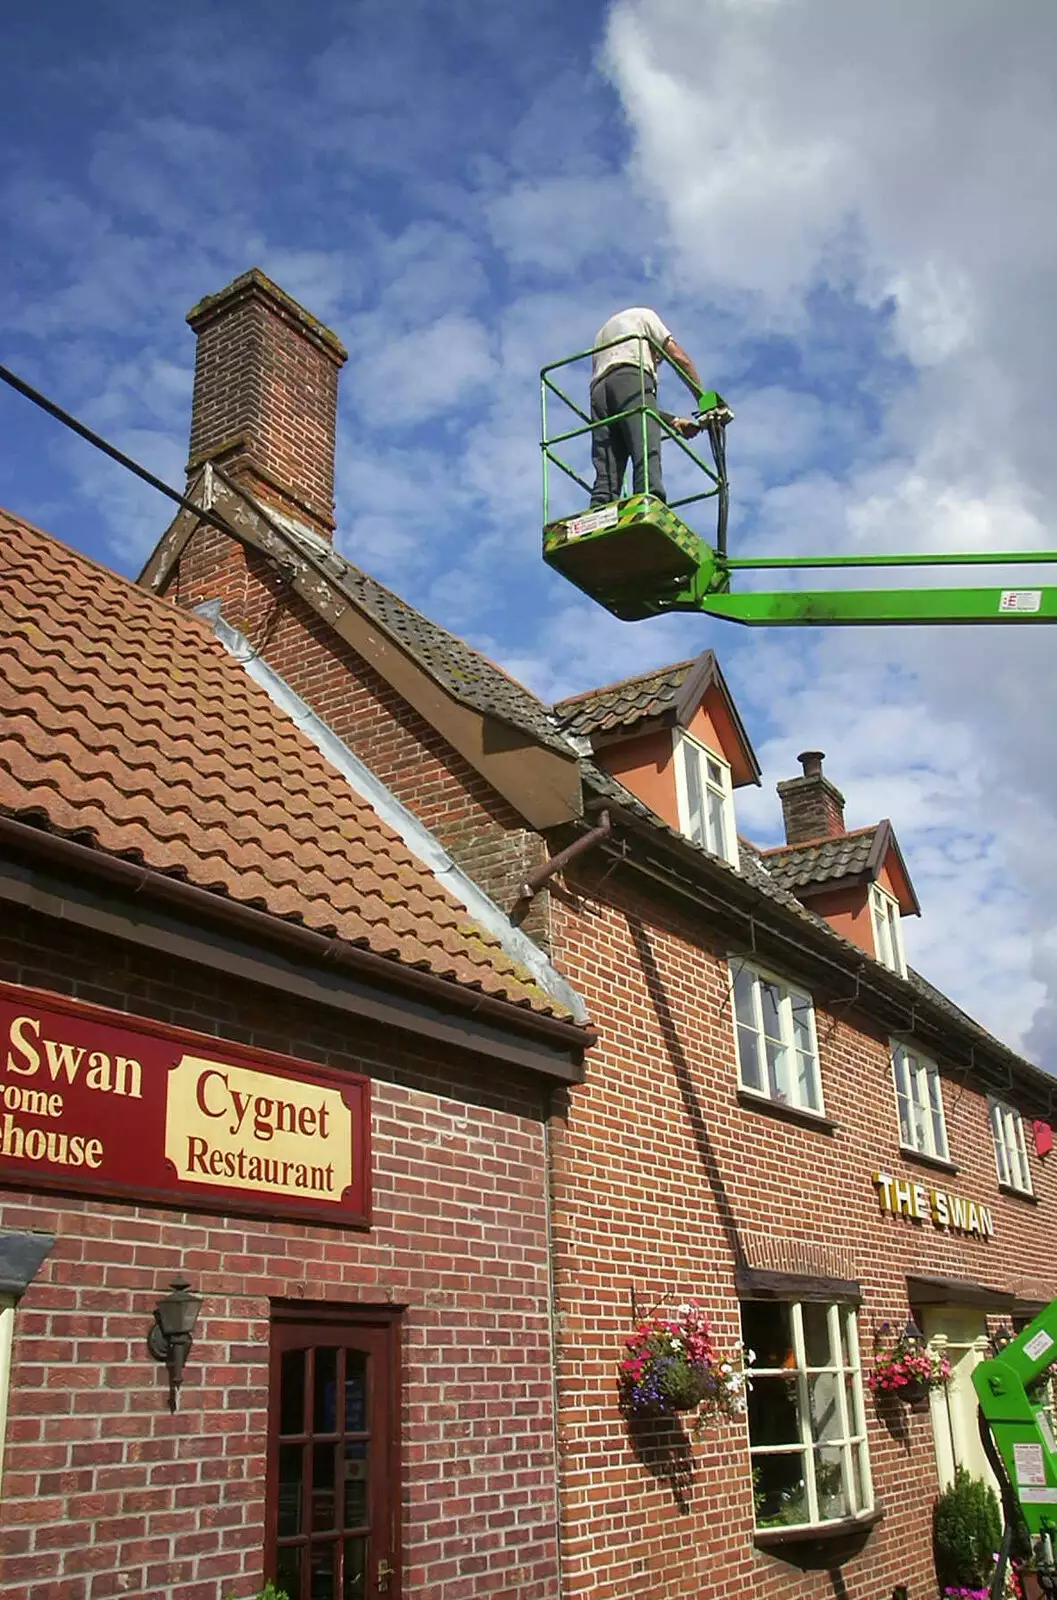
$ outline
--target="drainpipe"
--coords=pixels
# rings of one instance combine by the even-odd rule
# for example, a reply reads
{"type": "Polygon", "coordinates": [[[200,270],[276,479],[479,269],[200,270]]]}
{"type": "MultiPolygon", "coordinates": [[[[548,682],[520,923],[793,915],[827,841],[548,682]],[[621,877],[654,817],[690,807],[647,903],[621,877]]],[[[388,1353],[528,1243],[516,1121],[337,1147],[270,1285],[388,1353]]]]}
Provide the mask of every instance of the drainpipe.
{"type": "Polygon", "coordinates": [[[518,898],[510,913],[510,919],[516,923],[520,922],[527,912],[530,902],[545,884],[572,861],[612,834],[610,813],[606,810],[601,813],[600,824],[530,872],[522,884],[518,898]]]}

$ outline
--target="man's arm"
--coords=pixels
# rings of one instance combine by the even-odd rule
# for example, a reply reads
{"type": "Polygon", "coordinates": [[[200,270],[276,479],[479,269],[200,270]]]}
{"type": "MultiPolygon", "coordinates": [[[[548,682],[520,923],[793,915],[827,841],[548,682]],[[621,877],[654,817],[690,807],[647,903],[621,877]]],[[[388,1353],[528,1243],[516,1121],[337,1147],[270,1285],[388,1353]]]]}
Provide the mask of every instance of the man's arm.
{"type": "Polygon", "coordinates": [[[697,396],[702,390],[702,383],[695,365],[690,357],[675,340],[673,336],[669,336],[663,348],[663,354],[689,381],[697,396]]]}

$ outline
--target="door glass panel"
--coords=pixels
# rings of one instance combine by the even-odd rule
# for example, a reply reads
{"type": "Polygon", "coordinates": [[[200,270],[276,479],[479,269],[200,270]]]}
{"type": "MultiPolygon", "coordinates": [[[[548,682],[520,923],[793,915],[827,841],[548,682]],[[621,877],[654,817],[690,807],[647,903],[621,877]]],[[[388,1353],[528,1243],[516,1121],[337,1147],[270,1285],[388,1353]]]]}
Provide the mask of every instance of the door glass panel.
{"type": "Polygon", "coordinates": [[[367,1538],[345,1540],[344,1578],[342,1600],[365,1600],[367,1592],[366,1584],[367,1538]]]}
{"type": "Polygon", "coordinates": [[[335,1445],[327,1443],[313,1446],[313,1470],[311,1526],[313,1531],[324,1531],[334,1528],[336,1523],[335,1474],[335,1445]]]}
{"type": "Polygon", "coordinates": [[[267,1551],[268,1575],[291,1600],[382,1600],[382,1590],[393,1591],[383,1569],[378,1577],[379,1549],[385,1554],[393,1485],[388,1480],[388,1397],[392,1332],[360,1324],[352,1317],[348,1327],[298,1318],[295,1326],[277,1329],[272,1337],[279,1346],[272,1368],[269,1502],[273,1519],[267,1551]]]}
{"type": "Polygon", "coordinates": [[[289,1546],[279,1548],[277,1560],[277,1586],[286,1592],[291,1600],[298,1600],[301,1592],[301,1546],[289,1546]]]}
{"type": "Polygon", "coordinates": [[[328,1347],[320,1347],[315,1350],[315,1374],[313,1420],[313,1431],[317,1433],[333,1433],[337,1431],[336,1407],[337,1372],[337,1349],[328,1347]]]}
{"type": "Polygon", "coordinates": [[[287,1350],[282,1353],[280,1381],[280,1434],[300,1434],[305,1431],[304,1408],[305,1384],[305,1350],[287,1350]]]}
{"type": "Polygon", "coordinates": [[[334,1541],[322,1544],[315,1544],[311,1547],[310,1560],[310,1600],[336,1600],[335,1592],[334,1569],[338,1546],[334,1541]]]}
{"type": "Polygon", "coordinates": [[[287,1537],[301,1533],[302,1484],[304,1447],[300,1445],[281,1445],[279,1451],[278,1520],[278,1537],[287,1537]]]}
{"type": "Polygon", "coordinates": [[[346,1354],[345,1398],[345,1431],[350,1434],[367,1431],[366,1407],[367,1397],[366,1370],[367,1358],[363,1353],[349,1350],[346,1354]]]}
{"type": "Polygon", "coordinates": [[[367,1524],[368,1485],[367,1442],[361,1441],[346,1441],[344,1448],[344,1525],[346,1529],[353,1529],[367,1524]]]}

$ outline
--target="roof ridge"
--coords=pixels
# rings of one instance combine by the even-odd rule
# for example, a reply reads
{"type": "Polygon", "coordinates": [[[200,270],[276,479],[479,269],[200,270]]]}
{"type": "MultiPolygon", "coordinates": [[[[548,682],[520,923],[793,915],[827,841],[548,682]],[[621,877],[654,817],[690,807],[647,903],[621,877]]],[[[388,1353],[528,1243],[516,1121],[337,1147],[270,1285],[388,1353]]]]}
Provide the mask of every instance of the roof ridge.
{"type": "Polygon", "coordinates": [[[535,701],[545,711],[550,709],[546,702],[500,663],[495,661],[482,650],[434,619],[362,567],[352,561],[341,552],[334,549],[329,559],[340,562],[343,567],[388,597],[405,610],[413,613],[427,623],[430,627],[478,657],[490,669],[502,675],[506,680],[535,701]]]}
{"type": "Polygon", "coordinates": [[[684,668],[688,669],[694,665],[699,657],[692,657],[648,670],[607,684],[577,692],[554,702],[552,707],[555,711],[582,699],[598,696],[619,689],[684,668]]]}
{"type": "Polygon", "coordinates": [[[755,846],[760,855],[767,856],[800,849],[814,848],[821,844],[836,843],[841,840],[860,836],[874,832],[882,826],[883,819],[875,823],[847,830],[837,835],[821,835],[797,842],[768,847],[755,846]]]}

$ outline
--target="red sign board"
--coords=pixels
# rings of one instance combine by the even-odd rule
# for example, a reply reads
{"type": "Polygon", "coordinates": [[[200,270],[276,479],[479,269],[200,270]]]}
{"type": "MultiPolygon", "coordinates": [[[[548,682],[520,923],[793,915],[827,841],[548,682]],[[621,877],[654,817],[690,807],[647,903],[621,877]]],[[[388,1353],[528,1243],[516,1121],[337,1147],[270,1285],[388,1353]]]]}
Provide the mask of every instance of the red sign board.
{"type": "Polygon", "coordinates": [[[370,1080],[168,1026],[46,992],[0,983],[0,1183],[136,1198],[184,1207],[283,1216],[347,1226],[368,1222],[370,1080]]]}

